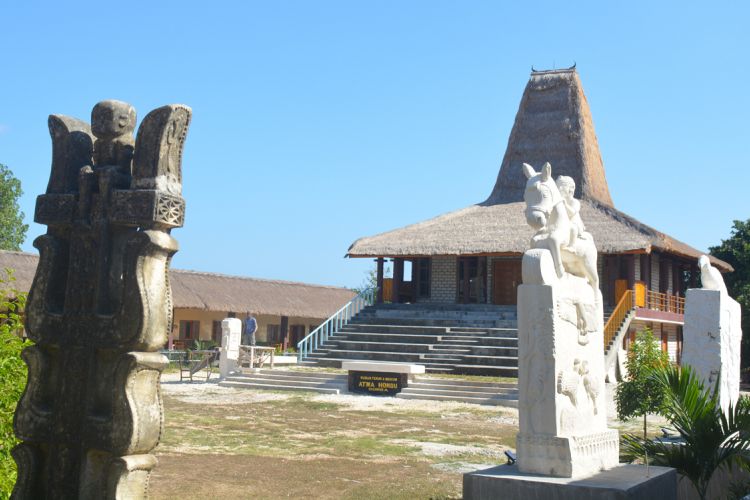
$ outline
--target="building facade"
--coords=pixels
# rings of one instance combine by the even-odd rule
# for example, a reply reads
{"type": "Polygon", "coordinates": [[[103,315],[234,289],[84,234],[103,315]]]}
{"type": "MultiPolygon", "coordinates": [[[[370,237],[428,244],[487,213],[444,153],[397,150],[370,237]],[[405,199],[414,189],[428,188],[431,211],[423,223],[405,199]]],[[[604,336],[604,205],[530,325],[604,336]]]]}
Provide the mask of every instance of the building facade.
{"type": "MultiPolygon", "coordinates": [[[[674,345],[665,348],[678,357],[682,299],[687,288],[698,285],[697,261],[702,252],[659,231],[616,209],[610,193],[589,107],[577,71],[571,70],[533,71],[523,94],[495,185],[487,199],[480,203],[415,224],[358,240],[350,246],[347,256],[351,258],[374,258],[377,263],[377,277],[381,293],[377,300],[405,303],[482,303],[512,306],[516,304],[517,288],[521,281],[521,257],[529,245],[533,231],[526,222],[524,196],[526,178],[522,171],[522,162],[539,168],[546,162],[551,163],[553,176],[569,175],[576,183],[575,197],[581,201],[580,217],[597,245],[600,285],[607,313],[615,309],[628,291],[643,290],[644,302],[634,327],[647,325],[664,334],[674,345]],[[392,278],[385,278],[383,271],[387,260],[393,268],[392,278]]],[[[731,265],[712,257],[712,264],[724,272],[732,271],[731,265]]]]}

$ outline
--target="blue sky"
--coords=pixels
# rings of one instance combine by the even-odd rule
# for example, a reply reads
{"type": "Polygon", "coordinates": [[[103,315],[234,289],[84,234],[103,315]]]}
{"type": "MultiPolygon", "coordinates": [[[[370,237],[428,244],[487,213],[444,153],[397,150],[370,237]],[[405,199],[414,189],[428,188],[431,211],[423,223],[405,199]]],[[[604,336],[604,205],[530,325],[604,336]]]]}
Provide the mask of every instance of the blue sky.
{"type": "Polygon", "coordinates": [[[20,203],[31,226],[24,250],[33,251],[32,240],[46,229],[32,222],[35,196],[45,190],[52,156],[46,118],[53,112],[89,119],[91,107],[99,100],[113,98],[131,102],[141,118],[153,108],[169,103],[187,103],[194,113],[183,160],[184,193],[188,208],[185,228],[172,232],[182,246],[172,265],[179,268],[346,286],[358,285],[373,261],[342,258],[354,239],[399,227],[484,200],[493,186],[531,65],[539,69],[577,65],[592,111],[615,207],[702,250],[729,236],[732,220],[750,218],[750,124],[750,3],[744,2],[451,2],[432,1],[330,2],[30,2],[2,3],[3,48],[0,52],[0,159],[21,179],[25,193],[20,203]]]}

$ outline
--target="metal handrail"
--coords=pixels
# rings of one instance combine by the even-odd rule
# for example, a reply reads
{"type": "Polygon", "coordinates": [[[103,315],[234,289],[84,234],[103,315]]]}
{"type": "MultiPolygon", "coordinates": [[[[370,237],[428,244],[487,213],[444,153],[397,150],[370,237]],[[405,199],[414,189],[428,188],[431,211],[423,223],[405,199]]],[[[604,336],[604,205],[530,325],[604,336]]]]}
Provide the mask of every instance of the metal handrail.
{"type": "Polygon", "coordinates": [[[301,362],[309,356],[311,352],[320,347],[329,337],[337,332],[344,326],[349,323],[350,319],[366,307],[374,304],[377,290],[376,288],[371,288],[359,293],[356,297],[346,304],[319,326],[297,343],[298,357],[298,362],[301,362]]]}
{"type": "Polygon", "coordinates": [[[617,333],[622,322],[626,317],[629,312],[634,308],[634,294],[633,290],[626,290],[614,310],[604,327],[604,347],[605,351],[610,343],[617,333]]]}

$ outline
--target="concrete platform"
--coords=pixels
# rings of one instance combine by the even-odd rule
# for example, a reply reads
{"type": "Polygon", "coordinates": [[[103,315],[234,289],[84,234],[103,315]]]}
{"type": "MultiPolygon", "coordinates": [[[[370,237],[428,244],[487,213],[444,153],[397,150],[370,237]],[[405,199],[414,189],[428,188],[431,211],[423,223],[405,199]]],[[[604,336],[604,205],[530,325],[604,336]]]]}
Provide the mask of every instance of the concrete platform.
{"type": "Polygon", "coordinates": [[[548,500],[593,500],[597,499],[616,500],[634,499],[643,500],[677,500],[677,475],[675,469],[664,467],[647,467],[640,465],[623,465],[583,478],[563,478],[520,473],[515,465],[504,465],[464,474],[463,479],[463,500],[496,499],[548,500]]]}
{"type": "Polygon", "coordinates": [[[387,373],[398,373],[411,375],[416,374],[425,374],[425,368],[423,365],[403,363],[389,362],[363,361],[346,361],[341,363],[341,369],[349,371],[376,372],[387,373]]]}

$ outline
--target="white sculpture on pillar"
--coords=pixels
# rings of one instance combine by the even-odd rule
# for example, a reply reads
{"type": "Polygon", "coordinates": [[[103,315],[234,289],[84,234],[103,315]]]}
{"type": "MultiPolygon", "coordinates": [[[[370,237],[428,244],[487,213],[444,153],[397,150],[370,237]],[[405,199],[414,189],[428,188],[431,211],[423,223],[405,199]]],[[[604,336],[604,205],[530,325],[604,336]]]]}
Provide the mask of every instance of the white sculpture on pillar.
{"type": "MultiPolygon", "coordinates": [[[[603,311],[596,264],[596,246],[590,234],[582,231],[583,224],[570,218],[577,216],[578,204],[567,203],[552,177],[551,166],[547,162],[539,173],[526,163],[523,168],[528,179],[525,194],[527,221],[536,231],[531,241],[531,249],[524,254],[522,264],[523,283],[518,289],[519,372],[519,433],[517,437],[518,467],[521,472],[567,477],[578,477],[617,465],[619,461],[619,437],[617,431],[607,428],[604,386],[603,311]]],[[[571,178],[561,182],[572,199],[571,178]]]]}
{"type": "Polygon", "coordinates": [[[740,354],[742,334],[741,325],[741,306],[729,296],[721,274],[715,267],[711,266],[707,256],[703,255],[699,260],[702,289],[689,289],[686,295],[681,364],[692,366],[707,387],[713,389],[719,379],[719,401],[723,411],[727,414],[730,403],[735,406],[739,397],[740,375],[740,354]]]}
{"type": "Polygon", "coordinates": [[[220,362],[220,376],[223,380],[232,373],[238,370],[239,349],[241,340],[242,324],[238,318],[226,318],[221,322],[222,332],[222,338],[220,362]]]}
{"type": "Polygon", "coordinates": [[[727,294],[727,289],[720,271],[715,267],[710,265],[710,261],[707,255],[702,255],[698,262],[701,273],[701,281],[702,289],[707,290],[716,290],[727,294]]]}

